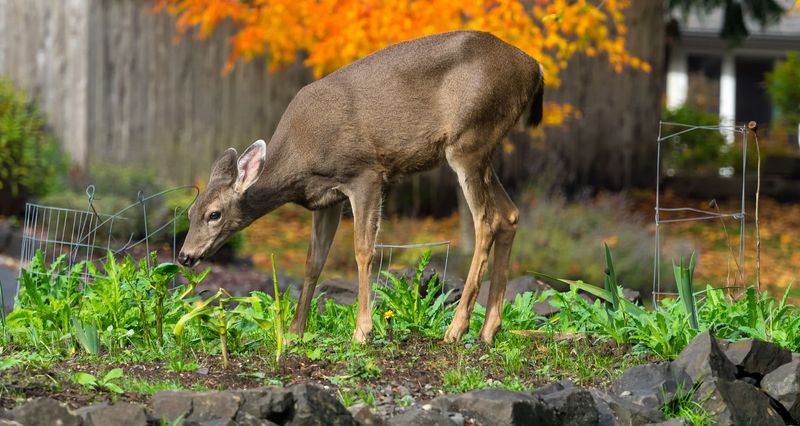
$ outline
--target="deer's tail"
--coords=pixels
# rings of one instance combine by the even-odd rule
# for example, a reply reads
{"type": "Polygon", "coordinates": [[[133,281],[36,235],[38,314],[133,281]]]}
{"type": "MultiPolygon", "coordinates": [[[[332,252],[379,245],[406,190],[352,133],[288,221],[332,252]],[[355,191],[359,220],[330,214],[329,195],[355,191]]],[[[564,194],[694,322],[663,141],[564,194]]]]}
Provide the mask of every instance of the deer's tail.
{"type": "Polygon", "coordinates": [[[544,71],[542,65],[538,64],[538,80],[535,86],[529,112],[527,124],[532,127],[536,127],[540,125],[543,119],[543,108],[544,86],[544,71]]]}

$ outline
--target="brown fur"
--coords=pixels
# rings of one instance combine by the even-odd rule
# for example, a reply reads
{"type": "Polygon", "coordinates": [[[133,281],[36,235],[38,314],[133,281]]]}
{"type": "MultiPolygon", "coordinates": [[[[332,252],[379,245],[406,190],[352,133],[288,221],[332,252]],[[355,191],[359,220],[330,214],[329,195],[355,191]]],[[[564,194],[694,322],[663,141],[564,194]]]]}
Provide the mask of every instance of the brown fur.
{"type": "Polygon", "coordinates": [[[369,297],[372,256],[379,223],[381,195],[385,186],[409,174],[427,170],[446,161],[457,174],[475,222],[476,248],[461,302],[445,338],[456,341],[465,333],[491,247],[496,249],[486,320],[480,337],[490,342],[500,325],[500,312],[507,279],[508,259],[519,214],[489,166],[492,154],[526,108],[530,108],[530,123],[541,122],[543,83],[540,65],[523,52],[486,32],[460,31],[426,37],[392,45],[355,62],[303,88],[290,103],[267,147],[257,142],[237,160],[234,149],[227,150],[214,165],[208,188],[200,195],[190,215],[191,227],[181,254],[182,262],[190,264],[216,250],[229,235],[284,203],[294,202],[314,211],[313,231],[306,264],[306,274],[298,310],[289,330],[298,334],[303,333],[313,292],[339,221],[342,203],[348,198],[354,214],[356,258],[359,271],[359,314],[354,339],[363,343],[372,330],[369,297]],[[259,170],[256,181],[241,170],[259,170]],[[211,211],[220,211],[222,219],[209,221],[211,211]]]}

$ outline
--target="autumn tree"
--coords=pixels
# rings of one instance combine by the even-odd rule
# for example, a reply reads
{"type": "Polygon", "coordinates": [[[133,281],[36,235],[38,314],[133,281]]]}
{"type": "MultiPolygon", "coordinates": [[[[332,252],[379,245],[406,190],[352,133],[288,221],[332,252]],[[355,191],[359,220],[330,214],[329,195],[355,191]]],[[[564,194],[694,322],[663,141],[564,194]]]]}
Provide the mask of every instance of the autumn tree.
{"type": "MultiPolygon", "coordinates": [[[[304,64],[313,69],[315,77],[319,78],[351,62],[392,43],[441,32],[463,29],[488,31],[519,48],[540,61],[545,69],[547,86],[558,87],[561,83],[560,74],[575,53],[583,52],[590,56],[604,55],[612,68],[619,72],[627,66],[649,72],[650,65],[629,54],[625,47],[626,26],[623,13],[631,0],[606,0],[593,2],[586,0],[400,0],[396,1],[374,0],[155,0],[155,9],[165,11],[177,17],[177,30],[180,35],[191,29],[196,29],[198,38],[208,37],[223,21],[231,21],[237,30],[231,39],[232,50],[224,70],[229,71],[238,62],[266,56],[272,71],[293,62],[301,52],[305,57],[304,64]]],[[[546,109],[545,125],[559,124],[572,109],[569,105],[549,103],[546,109]]]]}

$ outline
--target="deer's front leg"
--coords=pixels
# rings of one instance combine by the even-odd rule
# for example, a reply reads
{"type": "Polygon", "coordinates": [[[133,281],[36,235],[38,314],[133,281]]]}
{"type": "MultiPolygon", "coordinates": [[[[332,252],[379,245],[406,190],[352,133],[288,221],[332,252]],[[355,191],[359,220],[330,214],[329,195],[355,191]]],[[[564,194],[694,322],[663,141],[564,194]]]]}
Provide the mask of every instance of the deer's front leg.
{"type": "Polygon", "coordinates": [[[354,219],[354,232],[355,254],[358,270],[358,281],[359,285],[358,300],[358,313],[356,327],[354,334],[354,341],[358,343],[365,343],[372,331],[372,318],[370,302],[371,286],[371,268],[374,255],[374,248],[376,236],[379,228],[382,188],[380,176],[375,175],[361,178],[347,193],[351,203],[354,219]]]}
{"type": "Polygon", "coordinates": [[[302,337],[306,325],[310,306],[318,279],[326,261],[329,251],[340,221],[343,202],[335,205],[312,213],[312,233],[306,260],[304,281],[302,290],[295,315],[288,331],[302,337]]]}

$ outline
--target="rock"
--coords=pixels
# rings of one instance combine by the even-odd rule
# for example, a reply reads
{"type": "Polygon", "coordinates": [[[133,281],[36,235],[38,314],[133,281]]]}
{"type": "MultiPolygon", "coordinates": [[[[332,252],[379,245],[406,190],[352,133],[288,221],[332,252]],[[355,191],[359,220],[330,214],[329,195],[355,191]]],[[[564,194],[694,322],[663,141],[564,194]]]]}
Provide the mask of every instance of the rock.
{"type": "Polygon", "coordinates": [[[347,408],[356,422],[360,426],[383,426],[387,424],[385,420],[381,417],[372,412],[372,410],[366,404],[360,403],[347,408]]]}
{"type": "MultiPolygon", "coordinates": [[[[509,302],[512,302],[518,294],[529,292],[540,292],[553,289],[549,285],[538,280],[534,277],[525,275],[509,280],[506,287],[505,300],[509,302]]],[[[483,306],[487,306],[490,284],[489,280],[482,282],[477,301],[483,306]]]]}
{"type": "Polygon", "coordinates": [[[435,407],[439,407],[441,411],[455,411],[471,415],[477,419],[481,425],[517,425],[540,424],[554,424],[557,420],[555,410],[547,406],[541,398],[528,393],[510,391],[502,389],[491,388],[468,392],[458,395],[447,395],[436,398],[430,404],[435,407]]]}
{"type": "Polygon", "coordinates": [[[650,423],[645,426],[693,426],[693,423],[687,419],[683,418],[675,418],[656,423],[650,423]]]}
{"type": "Polygon", "coordinates": [[[770,343],[755,339],[749,339],[730,343],[725,351],[727,358],[739,368],[740,374],[754,375],[758,378],[762,377],[782,365],[789,363],[792,358],[792,354],[789,350],[770,343]]]}
{"type": "Polygon", "coordinates": [[[340,402],[336,398],[319,386],[306,384],[301,384],[293,386],[287,389],[292,393],[294,403],[291,411],[292,416],[290,420],[284,424],[291,426],[301,426],[324,425],[336,426],[341,425],[356,425],[354,418],[340,402]]]}
{"type": "Polygon", "coordinates": [[[562,425],[573,425],[577,426],[595,424],[599,423],[599,413],[592,395],[588,391],[575,386],[570,380],[564,380],[553,385],[549,385],[534,391],[533,395],[540,397],[547,405],[555,410],[557,424],[562,425]]]}
{"type": "Polygon", "coordinates": [[[242,402],[236,417],[237,422],[241,423],[248,421],[252,423],[255,419],[277,423],[285,422],[291,415],[291,411],[294,404],[294,399],[292,393],[285,389],[281,388],[258,388],[239,392],[242,397],[242,402]]]}
{"type": "Polygon", "coordinates": [[[651,423],[656,423],[664,420],[663,414],[658,410],[650,409],[633,403],[629,401],[608,393],[592,388],[589,392],[594,400],[598,413],[598,425],[603,426],[630,425],[639,425],[651,423]]]}
{"type": "Polygon", "coordinates": [[[151,400],[151,412],[153,417],[158,420],[171,424],[178,418],[186,418],[192,410],[192,402],[193,392],[185,391],[162,391],[156,393],[151,400]]]}
{"type": "Polygon", "coordinates": [[[795,358],[789,363],[782,365],[763,377],[761,381],[761,388],[768,394],[782,405],[796,422],[800,423],[800,358],[795,358]]]}
{"type": "Polygon", "coordinates": [[[735,380],[737,370],[735,365],[727,358],[714,337],[707,330],[694,338],[680,354],[676,360],[672,362],[672,369],[676,371],[682,370],[687,373],[694,383],[702,382],[714,378],[718,378],[726,380],[735,380]]]}
{"type": "Polygon", "coordinates": [[[233,420],[236,416],[243,398],[240,394],[229,392],[201,392],[194,395],[192,399],[192,411],[185,420],[195,422],[206,422],[214,420],[233,420]]]}
{"type": "Polygon", "coordinates": [[[0,419],[0,426],[25,426],[20,423],[12,420],[0,419]]]}
{"type": "MultiPolygon", "coordinates": [[[[295,299],[298,299],[301,293],[303,283],[297,280],[281,271],[278,271],[277,275],[278,281],[278,289],[282,297],[288,290],[291,297],[295,299]]],[[[270,273],[264,283],[263,291],[274,298],[274,288],[272,275],[270,273]]]]}
{"type": "Polygon", "coordinates": [[[463,422],[459,425],[447,415],[437,410],[425,410],[418,407],[411,407],[402,413],[388,419],[388,425],[393,426],[460,426],[464,424],[463,422]]]}
{"type": "Polygon", "coordinates": [[[277,426],[278,424],[273,422],[269,420],[263,419],[258,418],[248,413],[245,412],[237,414],[236,423],[239,426],[277,426]]]}
{"type": "Polygon", "coordinates": [[[621,377],[611,384],[614,395],[636,404],[655,410],[672,401],[679,389],[685,394],[692,390],[693,384],[692,379],[682,370],[674,370],[670,363],[660,363],[635,366],[625,371],[621,377]]]}
{"type": "Polygon", "coordinates": [[[93,405],[84,410],[85,416],[82,416],[84,420],[83,426],[103,426],[113,424],[123,426],[146,426],[148,423],[148,418],[143,406],[124,402],[119,402],[112,405],[104,404],[93,405]]]}
{"type": "Polygon", "coordinates": [[[164,420],[169,423],[180,417],[189,422],[201,423],[213,420],[232,420],[237,415],[242,398],[239,394],[228,392],[202,392],[198,393],[186,391],[164,391],[156,393],[153,397],[151,404],[153,416],[157,419],[164,420]]]}
{"type": "Polygon", "coordinates": [[[51,398],[39,398],[27,402],[22,405],[17,407],[10,411],[10,419],[26,426],[48,426],[57,424],[63,426],[80,426],[83,420],[77,415],[70,412],[66,406],[51,398]]]}
{"type": "Polygon", "coordinates": [[[324,309],[325,301],[330,299],[338,304],[345,305],[349,305],[355,302],[358,291],[358,286],[356,282],[337,278],[330,279],[317,286],[314,296],[322,295],[320,302],[320,309],[324,309]]]}
{"type": "Polygon", "coordinates": [[[784,425],[785,423],[779,412],[772,407],[770,398],[765,394],[755,387],[741,381],[730,381],[718,378],[711,378],[701,384],[695,395],[695,399],[716,419],[716,424],[720,426],[754,424],[765,426],[778,425],[784,425]]]}
{"type": "Polygon", "coordinates": [[[631,302],[642,305],[641,293],[639,291],[627,288],[622,288],[622,294],[623,298],[631,302]]]}
{"type": "Polygon", "coordinates": [[[215,420],[210,420],[199,422],[186,422],[190,425],[205,426],[239,426],[238,423],[230,419],[213,419],[215,420]]]}

